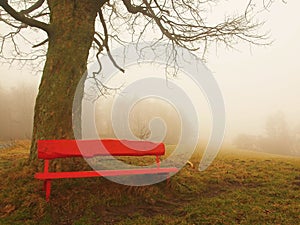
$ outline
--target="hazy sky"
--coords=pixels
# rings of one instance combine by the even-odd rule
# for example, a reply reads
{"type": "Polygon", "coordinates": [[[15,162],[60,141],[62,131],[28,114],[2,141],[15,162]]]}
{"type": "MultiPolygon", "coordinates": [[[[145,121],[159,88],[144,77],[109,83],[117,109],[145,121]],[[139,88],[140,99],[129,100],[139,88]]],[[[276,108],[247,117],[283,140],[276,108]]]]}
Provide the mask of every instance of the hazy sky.
{"type": "MultiPolygon", "coordinates": [[[[300,16],[299,11],[300,5],[300,1],[296,1],[288,0],[288,4],[284,4],[279,1],[273,5],[270,11],[261,15],[261,17],[266,19],[265,30],[270,31],[271,38],[274,42],[271,46],[265,47],[253,47],[251,48],[247,45],[236,46],[239,51],[233,50],[227,50],[220,48],[216,51],[215,49],[210,49],[207,58],[207,65],[214,75],[222,91],[224,96],[227,114],[227,136],[238,132],[251,133],[259,133],[263,132],[264,123],[268,115],[280,110],[285,113],[287,119],[293,124],[300,123],[300,101],[300,64],[298,54],[300,50],[300,16]]],[[[28,82],[38,84],[40,76],[34,75],[27,69],[18,70],[15,66],[10,68],[2,65],[0,69],[0,78],[1,86],[9,87],[14,86],[18,83],[28,82]]],[[[245,2],[237,0],[231,1],[230,0],[223,3],[218,10],[222,10],[224,6],[234,12],[241,7],[245,6],[245,2]]]]}
{"type": "Polygon", "coordinates": [[[282,4],[279,0],[278,3],[273,5],[269,13],[263,14],[267,21],[264,27],[269,31],[274,42],[271,46],[265,47],[254,47],[251,52],[248,46],[238,49],[241,51],[224,51],[219,49],[217,57],[214,53],[210,54],[208,65],[213,72],[223,92],[226,104],[228,123],[228,131],[233,132],[240,130],[248,131],[254,133],[262,128],[268,115],[277,111],[281,111],[285,113],[287,119],[292,123],[300,123],[300,99],[300,67],[298,54],[300,50],[300,14],[297,12],[300,7],[300,1],[287,1],[287,4],[282,4]]]}

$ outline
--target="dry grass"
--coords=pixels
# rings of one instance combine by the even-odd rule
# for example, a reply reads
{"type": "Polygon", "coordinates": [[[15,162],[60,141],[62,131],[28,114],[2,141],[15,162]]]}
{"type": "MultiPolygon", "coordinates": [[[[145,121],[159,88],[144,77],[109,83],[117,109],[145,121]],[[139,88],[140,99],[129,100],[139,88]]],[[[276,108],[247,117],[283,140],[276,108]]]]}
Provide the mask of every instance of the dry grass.
{"type": "MultiPolygon", "coordinates": [[[[0,224],[87,224],[209,224],[297,224],[300,220],[300,158],[281,157],[267,154],[260,154],[237,150],[223,149],[213,164],[205,172],[199,172],[188,165],[172,178],[169,187],[165,182],[147,187],[129,187],[113,183],[103,178],[59,180],[54,181],[50,204],[45,204],[41,181],[33,180],[34,169],[27,165],[29,142],[15,142],[13,146],[0,150],[0,172],[1,176],[0,187],[0,224]]],[[[201,154],[195,154],[191,160],[197,169],[201,154]]]]}

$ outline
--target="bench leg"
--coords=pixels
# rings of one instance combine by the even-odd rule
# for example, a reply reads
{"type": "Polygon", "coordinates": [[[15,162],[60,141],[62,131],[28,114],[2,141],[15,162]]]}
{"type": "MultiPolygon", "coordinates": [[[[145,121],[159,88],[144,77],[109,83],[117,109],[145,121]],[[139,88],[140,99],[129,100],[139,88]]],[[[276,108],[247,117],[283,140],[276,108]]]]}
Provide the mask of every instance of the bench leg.
{"type": "Polygon", "coordinates": [[[51,187],[51,180],[45,180],[44,183],[44,187],[46,194],[46,200],[48,203],[50,199],[51,187]]]}

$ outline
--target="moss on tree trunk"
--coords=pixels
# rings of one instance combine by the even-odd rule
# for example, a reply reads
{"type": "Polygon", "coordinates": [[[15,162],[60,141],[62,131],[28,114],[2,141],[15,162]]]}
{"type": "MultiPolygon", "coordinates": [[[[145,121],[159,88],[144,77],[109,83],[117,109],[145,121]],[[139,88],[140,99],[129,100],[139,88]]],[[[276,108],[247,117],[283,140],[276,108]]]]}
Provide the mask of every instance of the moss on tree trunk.
{"type": "MultiPolygon", "coordinates": [[[[36,160],[37,156],[36,145],[36,141],[40,139],[73,139],[72,114],[72,108],[75,92],[80,80],[86,71],[87,61],[89,52],[94,36],[94,26],[97,13],[97,1],[93,0],[48,0],[50,11],[50,26],[48,51],[41,81],[39,88],[39,92],[36,100],[33,131],[32,142],[30,154],[30,161],[36,160]]],[[[81,106],[78,106],[75,118],[80,119],[81,110],[81,106]]]]}

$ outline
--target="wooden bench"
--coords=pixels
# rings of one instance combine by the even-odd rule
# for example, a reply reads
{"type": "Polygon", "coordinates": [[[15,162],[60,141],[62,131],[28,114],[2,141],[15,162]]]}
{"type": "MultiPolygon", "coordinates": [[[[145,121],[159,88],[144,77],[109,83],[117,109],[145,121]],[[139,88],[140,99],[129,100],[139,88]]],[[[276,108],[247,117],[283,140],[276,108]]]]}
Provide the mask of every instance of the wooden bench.
{"type": "Polygon", "coordinates": [[[55,179],[70,178],[83,178],[105,176],[103,177],[114,176],[139,175],[144,174],[164,174],[175,173],[179,170],[175,167],[163,168],[160,167],[160,156],[165,155],[165,147],[163,143],[154,143],[146,141],[136,141],[105,139],[103,140],[39,140],[37,144],[38,158],[44,160],[44,171],[35,174],[35,178],[44,181],[44,189],[46,193],[46,201],[49,201],[51,189],[51,180],[55,179]],[[79,157],[90,158],[98,156],[156,156],[156,167],[152,168],[125,169],[103,170],[58,172],[49,172],[49,166],[50,160],[61,158],[79,157]]]}

